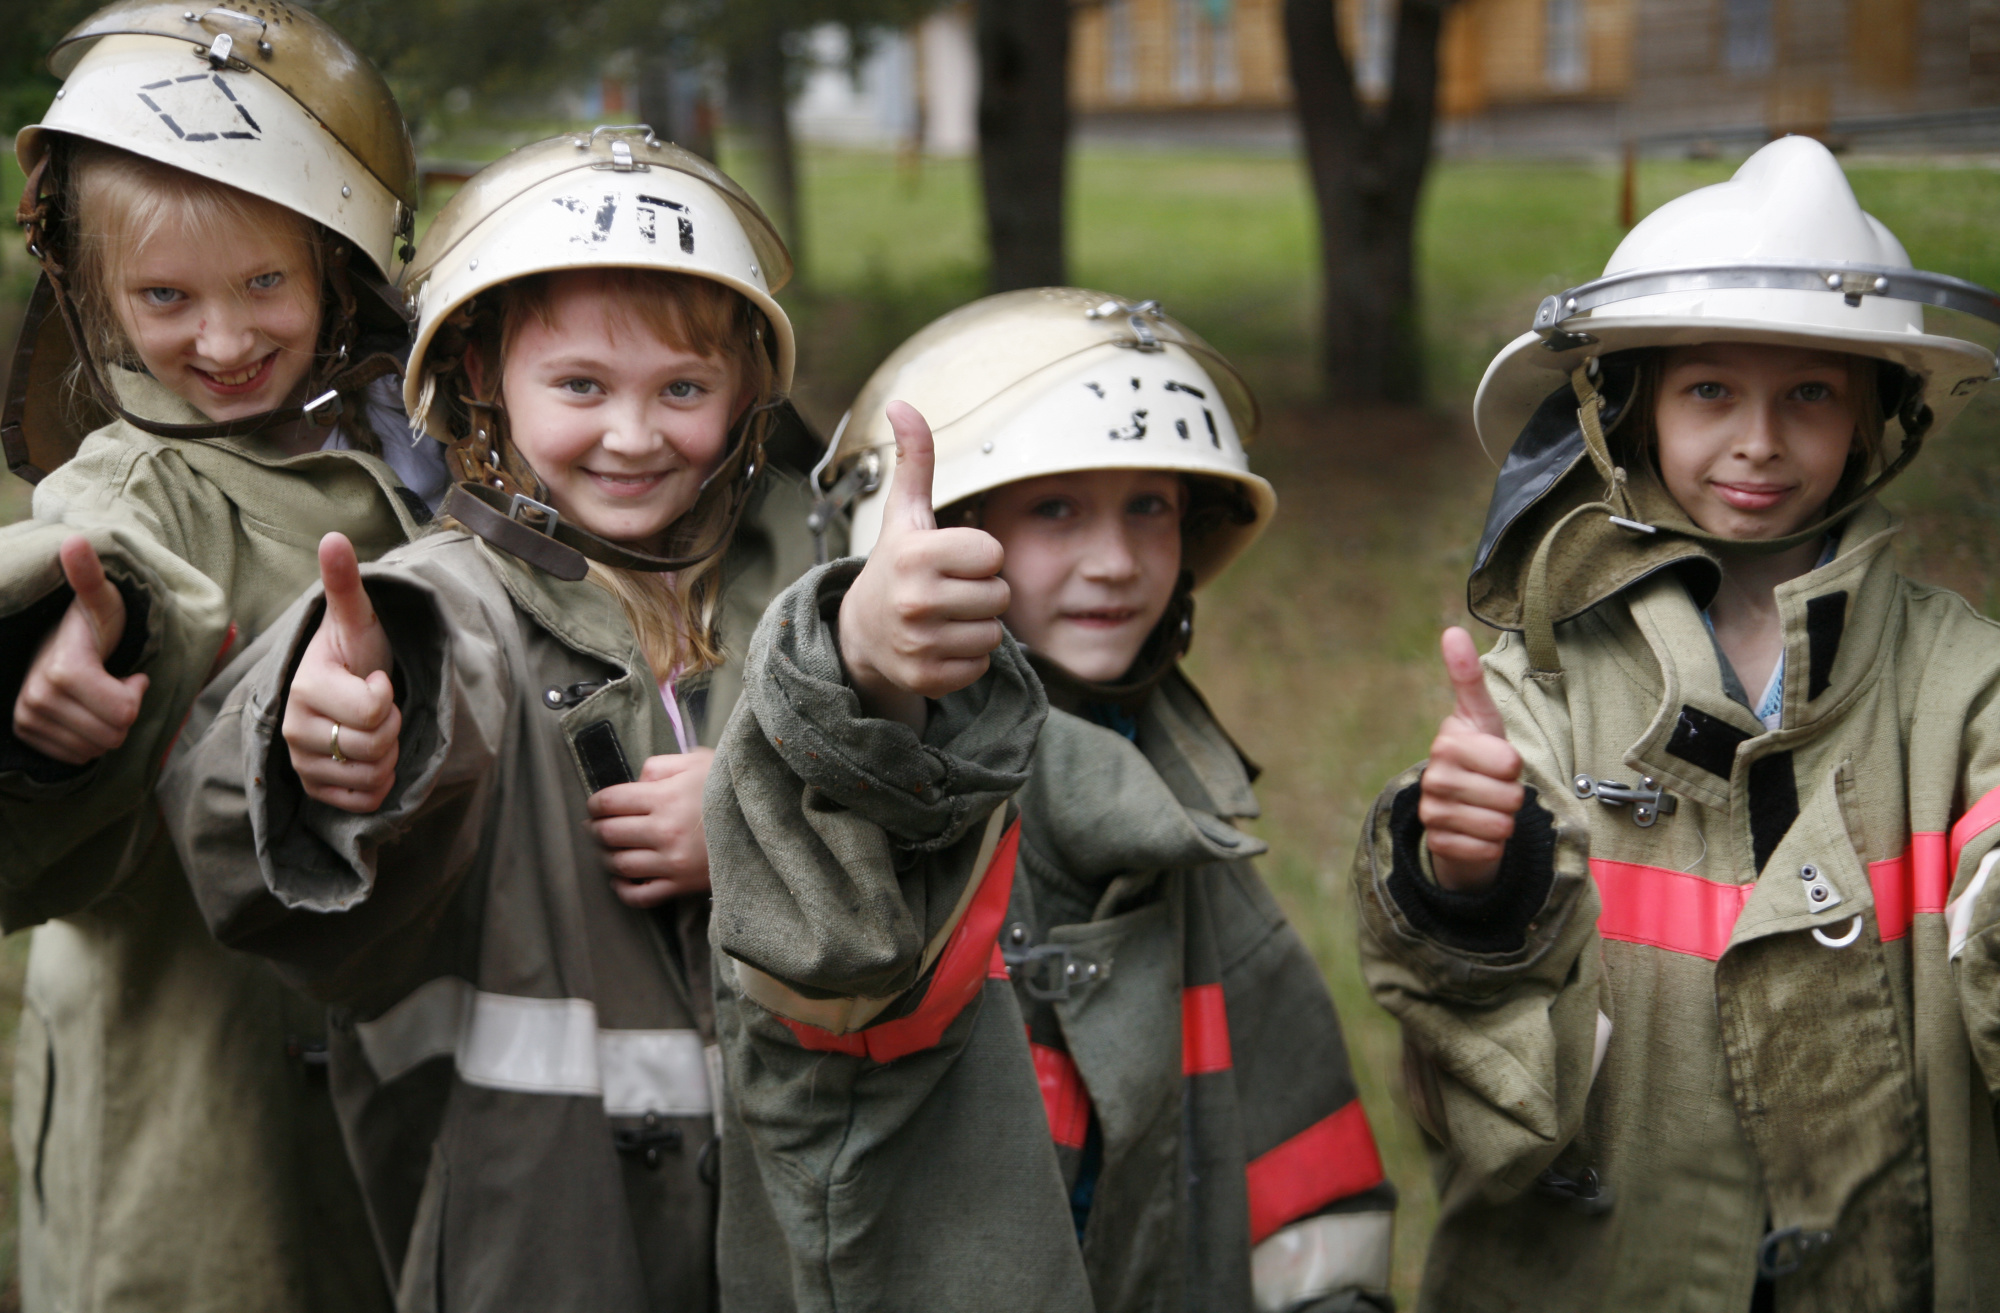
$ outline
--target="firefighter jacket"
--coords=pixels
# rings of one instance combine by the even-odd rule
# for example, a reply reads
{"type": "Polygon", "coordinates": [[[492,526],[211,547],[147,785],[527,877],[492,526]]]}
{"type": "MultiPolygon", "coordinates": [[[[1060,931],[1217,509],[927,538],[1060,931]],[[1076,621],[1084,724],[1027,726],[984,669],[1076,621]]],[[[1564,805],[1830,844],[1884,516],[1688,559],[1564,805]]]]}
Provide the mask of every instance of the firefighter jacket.
{"type": "Polygon", "coordinates": [[[1009,639],[980,683],[935,705],[924,735],[864,717],[842,674],[831,621],[859,564],[845,561],[806,577],[773,606],[748,656],[745,697],[726,731],[708,793],[708,830],[716,884],[717,1005],[728,1079],[721,1260],[728,1308],[1348,1309],[1373,1307],[1386,1286],[1391,1195],[1355,1094],[1331,1002],[1315,967],[1246,859],[1263,849],[1230,822],[1257,814],[1244,765],[1189,685],[1173,677],[1140,710],[1136,742],[1063,711],[1042,716],[1042,690],[1009,639]],[[1071,1197],[1083,1176],[1095,1188],[1080,1246],[1071,1197]],[[789,1267],[752,1256],[786,1253],[789,1267]]]}
{"type": "Polygon", "coordinates": [[[396,784],[376,813],[352,816],[304,797],[279,730],[289,675],[320,622],[324,600],[315,588],[272,631],[233,689],[204,697],[160,793],[208,925],[224,943],[272,958],[286,978],[330,1005],[329,1056],[338,1112],[400,1310],[700,1310],[713,1304],[713,1106],[709,1074],[705,899],[683,899],[650,913],[618,903],[586,807],[591,792],[635,778],[648,757],[677,750],[671,716],[617,600],[589,581],[562,582],[453,529],[429,535],[363,570],[365,585],[393,646],[403,722],[396,784]]]}
{"type": "MultiPolygon", "coordinates": [[[[427,511],[379,459],[343,449],[282,458],[252,439],[165,440],[118,422],[89,435],[74,458],[37,485],[32,518],[0,530],[0,922],[8,932],[35,925],[15,1062],[13,1138],[20,1177],[22,1307],[37,1310],[369,1310],[388,1304],[325,1084],[322,1010],[283,986],[260,961],[219,948],[206,933],[152,798],[157,770],[199,691],[223,658],[260,634],[317,575],[316,544],[327,530],[346,532],[365,561],[404,541],[427,511]],[[79,769],[46,759],[12,736],[12,709],[33,656],[72,598],[56,558],[60,542],[77,532],[89,537],[126,602],[125,638],[106,662],[113,675],[150,674],[141,714],[121,749],[79,769]]],[[[114,369],[126,406],[174,423],[204,418],[148,377],[114,369]]]]}
{"type": "Polygon", "coordinates": [[[1486,659],[1487,678],[1531,787],[1497,880],[1481,894],[1447,893],[1430,879],[1416,806],[1421,765],[1391,782],[1372,809],[1355,865],[1365,971],[1374,994],[1404,1025],[1413,1104],[1437,1143],[1442,1215],[1425,1274],[1423,1308],[1454,1310],[1660,1308],[1743,1313],[1761,1269],[1783,1310],[1962,1310],[2000,1307],[1985,1257],[2000,1240],[2000,1182],[1992,1100],[2000,1074],[2000,884],[1988,878],[2000,839],[2000,630],[1951,593],[1907,582],[1892,567],[1892,519],[1871,501],[1844,522],[1832,560],[1776,589],[1785,640],[1782,727],[1768,731],[1742,702],[1681,574],[1665,570],[1640,579],[1555,630],[1564,673],[1533,675],[1518,638],[1505,636],[1486,659]]]}

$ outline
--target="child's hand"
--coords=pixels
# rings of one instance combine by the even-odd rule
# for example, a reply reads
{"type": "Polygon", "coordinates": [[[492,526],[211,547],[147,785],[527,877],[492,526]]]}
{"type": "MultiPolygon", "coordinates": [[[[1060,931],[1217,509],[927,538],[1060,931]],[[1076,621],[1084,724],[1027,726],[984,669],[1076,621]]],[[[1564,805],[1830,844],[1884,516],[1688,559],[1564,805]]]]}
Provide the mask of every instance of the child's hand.
{"type": "Polygon", "coordinates": [[[920,414],[903,402],[891,402],[886,411],[897,440],[898,471],[889,491],[880,537],[839,611],[839,644],[849,677],[869,715],[899,720],[921,731],[925,721],[924,698],[937,698],[971,685],[987,671],[990,654],[1002,641],[1000,617],[1010,606],[1009,586],[998,577],[1005,555],[997,538],[970,527],[937,528],[931,501],[934,452],[930,429],[920,414]]]}
{"type": "Polygon", "coordinates": [[[401,719],[389,673],[393,653],[361,582],[353,545],[340,533],[328,533],[318,547],[326,601],[326,612],[291,681],[282,729],[293,766],[308,797],[350,812],[364,814],[378,809],[392,785],[398,757],[401,719]]]}
{"type": "Polygon", "coordinates": [[[706,891],[711,885],[702,816],[703,792],[714,754],[710,748],[694,748],[686,753],[653,756],[644,763],[639,782],[611,786],[591,796],[588,803],[594,831],[607,850],[607,863],[614,873],[613,890],[620,901],[634,908],[650,908],[682,895],[706,891]]]}
{"type": "Polygon", "coordinates": [[[58,549],[62,569],[75,595],[61,619],[42,644],[24,680],[14,710],[14,733],[22,742],[46,756],[69,765],[83,765],[122,746],[138,715],[150,678],[142,673],[115,680],[104,668],[104,661],[123,637],[126,615],[122,594],[107,579],[97,555],[87,539],[80,535],[67,538],[58,549]]]}
{"type": "Polygon", "coordinates": [[[1454,891],[1478,890],[1493,881],[1514,826],[1514,815],[1524,803],[1521,756],[1506,740],[1503,722],[1485,684],[1477,650],[1466,630],[1454,626],[1445,631],[1440,648],[1456,695],[1455,711],[1442,722],[1422,778],[1419,810],[1439,885],[1454,891]]]}

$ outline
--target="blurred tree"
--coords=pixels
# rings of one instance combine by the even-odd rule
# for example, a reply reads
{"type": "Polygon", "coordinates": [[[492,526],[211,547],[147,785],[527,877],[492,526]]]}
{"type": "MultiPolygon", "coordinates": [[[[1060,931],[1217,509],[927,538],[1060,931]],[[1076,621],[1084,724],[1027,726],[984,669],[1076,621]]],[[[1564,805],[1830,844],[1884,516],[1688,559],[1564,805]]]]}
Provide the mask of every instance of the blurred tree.
{"type": "Polygon", "coordinates": [[[1431,152],[1443,14],[1453,0],[1399,0],[1395,25],[1391,77],[1386,101],[1375,107],[1364,106],[1339,40],[1335,8],[1329,0],[1284,0],[1284,22],[1292,83],[1318,213],[1323,274],[1322,371],[1328,395],[1340,400],[1417,402],[1424,396],[1424,370],[1414,274],[1414,220],[1431,152]]]}
{"type": "Polygon", "coordinates": [[[1070,118],[1067,99],[1072,0],[977,0],[976,33],[980,78],[978,117],[981,174],[991,262],[989,280],[992,291],[1065,283],[1064,217],[1067,143],[1070,118]]]}
{"type": "Polygon", "coordinates": [[[0,44],[0,132],[10,133],[40,120],[60,84],[47,70],[45,60],[50,48],[62,35],[101,4],[103,0],[0,0],[0,30],[8,34],[0,44]]]}

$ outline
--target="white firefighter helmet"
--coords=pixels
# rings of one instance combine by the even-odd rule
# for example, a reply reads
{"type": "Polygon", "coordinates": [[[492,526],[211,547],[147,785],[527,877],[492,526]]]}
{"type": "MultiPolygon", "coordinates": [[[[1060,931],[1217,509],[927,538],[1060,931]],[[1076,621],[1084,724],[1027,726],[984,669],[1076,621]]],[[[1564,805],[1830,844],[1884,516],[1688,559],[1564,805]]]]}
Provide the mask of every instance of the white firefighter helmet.
{"type": "MultiPolygon", "coordinates": [[[[404,279],[417,313],[417,330],[405,383],[406,404],[415,417],[427,371],[424,362],[441,326],[482,293],[503,283],[538,273],[599,268],[651,269],[699,276],[731,287],[758,307],[771,324],[777,391],[789,391],[796,354],[792,325],[772,294],[791,277],[791,259],[773,225],[747,193],[712,164],[637,125],[560,136],[519,148],[480,172],[453,196],[427,231],[404,279]]],[[[428,430],[445,442],[454,441],[437,406],[424,416],[428,430]]]]}
{"type": "Polygon", "coordinates": [[[1275,512],[1276,497],[1267,481],[1250,472],[1245,449],[1260,424],[1256,402],[1240,376],[1211,346],[1149,302],[1134,305],[1097,291],[1041,287],[992,295],[945,315],[906,341],[872,374],[843,420],[821,468],[821,483],[863,488],[852,512],[851,551],[864,555],[875,543],[895,466],[894,439],[884,410],[891,399],[909,402],[928,420],[937,443],[933,501],[940,508],[1023,478],[1101,469],[1158,469],[1215,480],[1241,493],[1244,512],[1188,546],[1185,566],[1203,585],[1254,541],[1275,512]]]}
{"type": "Polygon", "coordinates": [[[416,199],[416,167],[407,128],[385,81],[374,67],[325,22],[288,0],[244,0],[232,7],[199,8],[156,0],[127,0],[101,9],[69,32],[50,54],[50,68],[66,81],[41,122],[17,134],[16,158],[30,174],[50,149],[50,134],[61,133],[114,146],[248,192],[310,218],[351,241],[385,283],[394,280],[399,243],[411,233],[416,199]]]}
{"type": "Polygon", "coordinates": [[[1506,452],[1541,403],[1585,360],[1633,348],[1728,341],[1815,347],[1877,358],[1901,367],[1921,385],[1903,407],[1913,417],[1928,407],[1932,432],[1944,425],[1995,372],[1995,355],[1972,341],[1926,332],[1923,306],[1936,305],[2000,322],[2000,302],[1991,291],[1956,278],[1916,271],[1896,236],[1861,208],[1832,153],[1814,139],[1791,135],[1760,148],[1726,182],[1701,188],[1660,207],[1637,225],[1616,249],[1600,279],[1543,300],[1533,327],[1502,350],[1486,371],[1474,403],[1478,434],[1489,453],[1506,452]]]}

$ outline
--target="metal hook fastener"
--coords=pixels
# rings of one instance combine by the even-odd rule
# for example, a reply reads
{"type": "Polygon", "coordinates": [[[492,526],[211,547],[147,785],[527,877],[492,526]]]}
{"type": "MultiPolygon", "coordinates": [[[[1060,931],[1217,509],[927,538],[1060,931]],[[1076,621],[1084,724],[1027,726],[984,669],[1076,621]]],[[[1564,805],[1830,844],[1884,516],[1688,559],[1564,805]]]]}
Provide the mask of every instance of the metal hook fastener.
{"type": "MultiPolygon", "coordinates": [[[[199,24],[213,32],[214,28],[208,21],[212,18],[220,18],[255,27],[258,33],[255,43],[258,51],[264,58],[270,58],[274,49],[267,38],[269,30],[266,21],[253,15],[225,7],[213,7],[200,14],[199,24]]],[[[207,56],[218,68],[229,58],[234,42],[227,34],[219,34],[207,56]]]]}
{"type": "Polygon", "coordinates": [[[1807,1230],[1794,1225],[1772,1231],[1766,1235],[1757,1250],[1757,1271],[1762,1278],[1773,1280],[1796,1273],[1814,1252],[1831,1246],[1835,1234],[1829,1230],[1807,1230]]]}
{"type": "Polygon", "coordinates": [[[1126,315],[1137,339],[1131,346],[1142,352],[1159,352],[1165,349],[1146,321],[1147,316],[1157,319],[1164,319],[1164,310],[1158,300],[1148,300],[1135,305],[1127,305],[1114,299],[1103,302],[1087,311],[1086,316],[1091,319],[1111,318],[1121,314],[1126,315]]]}
{"type": "Polygon", "coordinates": [[[1812,931],[1813,937],[1824,946],[1831,949],[1839,949],[1847,947],[1856,941],[1862,929],[1863,915],[1857,913],[1849,924],[1845,932],[1837,938],[1828,935],[1823,928],[1815,927],[1812,931]]]}
{"type": "Polygon", "coordinates": [[[1644,829],[1654,825],[1659,816],[1675,814],[1679,802],[1675,796],[1661,789],[1654,778],[1642,776],[1642,787],[1634,788],[1617,782],[1596,780],[1585,773],[1574,776],[1573,784],[1577,797],[1586,800],[1593,798],[1607,806],[1620,807],[1629,805],[1633,807],[1632,818],[1635,825],[1644,829]]]}

